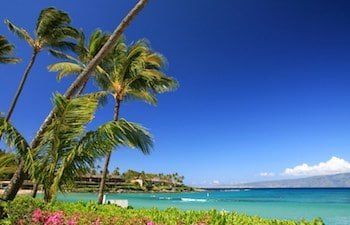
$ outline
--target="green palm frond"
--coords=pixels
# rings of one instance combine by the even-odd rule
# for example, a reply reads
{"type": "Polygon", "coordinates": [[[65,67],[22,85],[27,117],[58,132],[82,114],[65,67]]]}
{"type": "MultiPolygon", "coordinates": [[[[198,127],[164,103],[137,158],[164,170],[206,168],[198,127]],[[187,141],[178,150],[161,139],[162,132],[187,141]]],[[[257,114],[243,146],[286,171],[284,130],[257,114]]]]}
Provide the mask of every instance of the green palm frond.
{"type": "Polygon", "coordinates": [[[0,150],[0,177],[4,174],[11,174],[15,172],[17,167],[18,162],[16,154],[12,153],[7,153],[3,151],[0,150]]]}
{"type": "Polygon", "coordinates": [[[127,101],[134,100],[141,100],[152,105],[157,105],[157,99],[154,93],[147,91],[148,90],[131,89],[131,90],[126,92],[129,93],[125,96],[125,100],[127,101]]]}
{"type": "MultiPolygon", "coordinates": [[[[63,59],[69,62],[62,62],[54,64],[49,66],[49,71],[54,72],[58,72],[58,80],[67,75],[75,75],[79,74],[98,52],[102,47],[108,39],[109,35],[105,33],[100,30],[97,30],[92,33],[88,43],[85,43],[85,37],[84,32],[80,31],[77,39],[78,43],[71,46],[70,49],[76,54],[76,58],[70,55],[56,50],[52,50],[50,51],[55,57],[63,59]]],[[[97,66],[93,75],[106,74],[106,72],[99,66],[97,66]]]]}
{"type": "Polygon", "coordinates": [[[88,52],[90,59],[91,60],[99,51],[108,39],[109,38],[109,34],[105,33],[98,29],[92,33],[88,44],[88,52]]]}
{"type": "Polygon", "coordinates": [[[42,10],[36,23],[35,36],[32,37],[26,30],[17,26],[8,20],[4,20],[10,30],[18,36],[18,37],[27,41],[31,47],[39,51],[44,48],[51,48],[63,50],[72,50],[75,48],[75,44],[72,42],[66,40],[69,39],[74,39],[78,38],[79,32],[74,28],[70,26],[71,19],[68,14],[60,10],[59,10],[52,7],[42,10]]]}
{"type": "Polygon", "coordinates": [[[61,63],[56,63],[48,66],[48,70],[51,72],[58,72],[57,79],[59,80],[68,75],[77,75],[81,73],[84,68],[83,65],[80,65],[76,63],[68,62],[59,62],[61,63]]]}
{"type": "Polygon", "coordinates": [[[153,139],[151,135],[146,128],[136,123],[129,122],[123,119],[119,119],[121,120],[108,122],[101,126],[95,131],[89,132],[82,138],[78,148],[87,149],[95,149],[97,152],[102,151],[101,154],[103,154],[119,145],[123,145],[129,147],[138,149],[145,154],[149,154],[153,146],[153,139]]]}
{"type": "Polygon", "coordinates": [[[108,91],[114,96],[118,96],[118,98],[127,100],[138,99],[154,105],[157,103],[156,95],[160,93],[166,92],[174,90],[178,87],[178,82],[173,78],[166,75],[163,70],[167,60],[160,54],[151,50],[148,40],[141,40],[129,46],[122,42],[116,46],[113,53],[101,66],[108,75],[96,77],[96,80],[101,89],[108,91]]]}
{"type": "Polygon", "coordinates": [[[8,42],[8,41],[4,36],[0,35],[0,63],[8,64],[11,63],[17,63],[21,60],[18,58],[16,58],[12,56],[13,51],[14,47],[13,45],[8,42]]]}
{"type": "Polygon", "coordinates": [[[79,138],[85,133],[85,126],[94,118],[94,114],[98,104],[99,99],[104,93],[95,93],[71,99],[66,99],[63,95],[56,94],[53,101],[55,107],[55,111],[53,120],[49,127],[46,129],[41,142],[37,148],[33,152],[32,158],[34,159],[30,169],[32,177],[45,185],[45,184],[52,185],[46,182],[52,182],[54,176],[58,169],[62,164],[66,157],[72,151],[73,151],[78,142],[79,138]]]}
{"type": "Polygon", "coordinates": [[[25,156],[30,148],[26,140],[16,128],[10,123],[6,121],[5,117],[0,117],[0,135],[4,140],[8,147],[13,148],[17,151],[16,152],[22,156],[25,156]]]}
{"type": "Polygon", "coordinates": [[[38,181],[44,185],[45,189],[50,191],[53,195],[59,190],[64,190],[64,186],[70,184],[78,174],[88,171],[94,163],[96,159],[103,156],[117,146],[122,145],[138,149],[145,154],[149,153],[153,145],[152,137],[148,131],[140,125],[123,120],[109,122],[101,126],[96,131],[85,132],[85,127],[91,120],[97,107],[99,99],[106,93],[98,93],[90,94],[71,99],[67,99],[61,95],[54,96],[55,115],[51,124],[45,131],[40,144],[33,152],[31,166],[29,170],[33,179],[38,181]]]}
{"type": "Polygon", "coordinates": [[[35,45],[35,41],[25,29],[18,27],[8,20],[5,20],[5,24],[8,26],[9,30],[13,32],[15,34],[20,38],[25,40],[31,47],[34,47],[35,45]]]}
{"type": "Polygon", "coordinates": [[[95,131],[88,132],[80,139],[75,148],[70,151],[65,157],[55,175],[55,178],[51,187],[51,191],[55,193],[58,189],[62,189],[62,185],[67,185],[73,182],[76,176],[81,173],[87,172],[93,165],[96,159],[103,156],[112,149],[119,145],[123,145],[134,148],[137,148],[145,154],[149,153],[153,143],[152,137],[146,129],[138,124],[132,123],[122,119],[123,120],[109,122],[101,126],[95,131]]]}
{"type": "Polygon", "coordinates": [[[69,25],[71,20],[68,14],[64,12],[53,7],[49,7],[41,11],[41,12],[38,18],[35,31],[37,38],[45,41],[49,44],[57,42],[57,40],[62,40],[67,37],[76,38],[78,37],[78,31],[69,25]]]}
{"type": "Polygon", "coordinates": [[[72,62],[74,62],[78,64],[80,64],[80,63],[79,59],[77,59],[74,57],[61,51],[53,49],[49,49],[49,52],[55,57],[61,59],[68,60],[72,62]]]}
{"type": "Polygon", "coordinates": [[[52,144],[57,138],[63,140],[62,145],[63,143],[75,138],[83,133],[86,125],[88,123],[94,118],[94,113],[98,105],[99,99],[104,94],[99,92],[100,93],[95,93],[81,96],[81,97],[71,99],[67,99],[63,96],[59,94],[55,95],[53,100],[55,108],[55,112],[52,124],[48,128],[44,138],[43,138],[47,143],[52,144]]]}

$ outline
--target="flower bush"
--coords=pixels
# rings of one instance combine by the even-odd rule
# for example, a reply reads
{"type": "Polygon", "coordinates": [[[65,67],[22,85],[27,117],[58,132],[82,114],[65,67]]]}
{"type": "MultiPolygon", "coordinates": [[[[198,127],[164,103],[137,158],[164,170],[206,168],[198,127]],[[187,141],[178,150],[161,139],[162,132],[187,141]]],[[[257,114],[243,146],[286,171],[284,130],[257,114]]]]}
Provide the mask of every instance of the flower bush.
{"type": "Polygon", "coordinates": [[[164,210],[152,209],[124,209],[111,205],[98,205],[92,202],[88,203],[80,202],[73,203],[61,202],[56,202],[52,204],[46,205],[40,200],[35,200],[31,198],[25,198],[21,197],[10,203],[3,206],[8,217],[0,221],[0,225],[8,225],[12,224],[19,225],[227,225],[313,225],[324,225],[321,219],[316,219],[312,221],[296,221],[288,220],[266,219],[256,216],[249,216],[232,212],[224,212],[215,210],[203,211],[197,211],[191,210],[185,211],[173,208],[164,210]]]}

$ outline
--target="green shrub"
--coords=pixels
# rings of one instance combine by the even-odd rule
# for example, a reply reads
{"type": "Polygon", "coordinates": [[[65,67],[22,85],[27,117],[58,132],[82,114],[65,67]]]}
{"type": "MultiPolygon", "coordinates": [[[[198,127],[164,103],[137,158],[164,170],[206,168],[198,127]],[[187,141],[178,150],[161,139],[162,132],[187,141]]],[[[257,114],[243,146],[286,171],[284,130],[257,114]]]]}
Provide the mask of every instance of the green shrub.
{"type": "Polygon", "coordinates": [[[38,208],[44,210],[44,214],[49,215],[58,212],[63,212],[62,216],[65,221],[71,220],[75,220],[75,224],[80,225],[92,224],[125,225],[144,225],[148,224],[163,225],[250,225],[324,225],[321,219],[316,219],[312,221],[296,221],[288,220],[266,219],[256,216],[250,216],[233,212],[225,212],[216,210],[202,211],[189,210],[185,211],[174,208],[170,208],[165,210],[151,209],[125,209],[111,205],[99,205],[94,202],[77,202],[73,203],[63,202],[56,202],[50,205],[45,205],[42,201],[33,199],[29,197],[20,197],[11,203],[6,204],[5,210],[8,215],[7,219],[0,221],[0,224],[16,224],[20,219],[23,225],[31,225],[30,219],[34,210],[38,208]]]}
{"type": "Polygon", "coordinates": [[[5,217],[7,217],[7,221],[12,222],[9,224],[16,224],[14,223],[20,220],[29,220],[31,215],[35,209],[44,209],[45,205],[43,201],[41,200],[31,198],[33,197],[27,196],[17,197],[14,201],[7,203],[3,203],[5,217]]]}

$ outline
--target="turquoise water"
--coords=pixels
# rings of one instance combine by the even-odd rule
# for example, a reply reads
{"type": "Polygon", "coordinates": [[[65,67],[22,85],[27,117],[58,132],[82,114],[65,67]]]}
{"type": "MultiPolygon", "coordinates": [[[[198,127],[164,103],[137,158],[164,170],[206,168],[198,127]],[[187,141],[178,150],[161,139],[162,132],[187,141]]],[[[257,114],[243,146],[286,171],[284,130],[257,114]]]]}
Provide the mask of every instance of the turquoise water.
{"type": "MultiPolygon", "coordinates": [[[[129,199],[129,204],[136,208],[147,208],[156,207],[162,209],[170,207],[175,207],[183,209],[192,209],[196,210],[207,209],[214,209],[240,212],[250,215],[257,215],[268,218],[293,219],[300,219],[304,218],[309,219],[316,217],[320,217],[325,221],[327,225],[350,225],[350,189],[239,189],[233,189],[229,190],[213,190],[205,192],[189,193],[163,193],[159,194],[147,193],[119,194],[108,194],[106,199],[129,199]]],[[[98,195],[91,193],[72,193],[59,196],[59,200],[72,201],[82,201],[96,200],[98,195]]]]}

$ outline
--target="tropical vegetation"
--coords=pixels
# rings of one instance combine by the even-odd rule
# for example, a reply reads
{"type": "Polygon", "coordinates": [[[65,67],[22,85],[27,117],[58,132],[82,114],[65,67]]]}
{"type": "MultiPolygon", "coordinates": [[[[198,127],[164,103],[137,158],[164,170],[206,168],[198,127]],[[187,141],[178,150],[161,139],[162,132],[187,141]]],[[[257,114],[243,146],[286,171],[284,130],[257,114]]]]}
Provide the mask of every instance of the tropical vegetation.
{"type": "Polygon", "coordinates": [[[68,49],[72,47],[73,43],[66,39],[72,38],[76,38],[78,33],[77,30],[70,26],[71,19],[68,14],[60,10],[50,7],[42,10],[37,20],[36,25],[34,37],[31,36],[28,31],[23,28],[17,26],[8,20],[4,20],[10,30],[21,39],[25,40],[32,49],[32,54],[29,62],[23,74],[18,88],[8,112],[6,118],[8,121],[11,117],[26,81],[31,69],[35,62],[37,55],[43,50],[48,48],[59,49],[68,49]]]}
{"type": "MultiPolygon", "coordinates": [[[[115,102],[113,119],[118,122],[121,103],[126,100],[139,99],[152,104],[157,104],[156,94],[162,93],[167,91],[171,91],[177,87],[177,82],[172,78],[167,76],[163,71],[163,67],[165,63],[165,58],[158,53],[151,50],[149,44],[144,40],[139,41],[129,47],[125,42],[124,38],[121,38],[116,45],[110,54],[102,61],[101,65],[97,66],[94,72],[94,77],[99,87],[110,94],[113,98],[115,102]]],[[[78,59],[62,54],[59,54],[71,62],[67,61],[54,64],[49,67],[50,71],[59,71],[58,78],[71,74],[76,74],[80,72],[84,69],[84,65],[95,55],[100,46],[104,43],[108,36],[97,29],[91,36],[88,46],[84,46],[84,35],[76,48],[78,59]]],[[[111,155],[111,151],[106,154],[105,159],[99,193],[98,202],[102,203],[107,173],[111,155]]],[[[143,151],[144,154],[148,154],[148,151],[143,151]]]]}
{"type": "Polygon", "coordinates": [[[304,220],[300,221],[270,219],[266,219],[256,216],[251,216],[230,212],[213,210],[207,211],[195,211],[189,210],[187,211],[171,208],[165,210],[151,209],[125,209],[117,207],[113,205],[99,205],[93,202],[84,203],[84,202],[69,203],[65,202],[58,202],[48,205],[44,204],[41,200],[20,197],[16,199],[12,202],[4,205],[4,212],[8,217],[2,221],[2,224],[42,225],[46,224],[63,225],[84,225],[89,224],[100,225],[104,224],[113,225],[172,225],[176,224],[189,225],[249,225],[247,224],[256,225],[325,225],[321,219],[315,219],[311,221],[304,220]]]}
{"type": "MultiPolygon", "coordinates": [[[[120,23],[94,58],[92,59],[81,73],[69,87],[63,95],[67,100],[75,97],[77,93],[82,87],[96,67],[108,53],[109,51],[113,49],[118,40],[121,36],[123,32],[140,11],[144,8],[148,1],[149,0],[139,0],[135,6],[134,6],[120,23]]],[[[29,168],[26,161],[23,157],[20,157],[16,171],[12,177],[8,186],[6,189],[3,197],[5,201],[13,200],[16,196],[26,177],[28,177],[29,168]]],[[[38,131],[24,154],[29,155],[34,155],[30,152],[37,148],[42,142],[45,134],[54,120],[58,109],[55,106],[41,125],[38,131]]],[[[42,48],[46,42],[38,41],[40,36],[37,32],[37,39],[32,39],[24,29],[17,27],[7,20],[8,27],[21,37],[28,41],[33,48],[33,56],[36,55],[36,51],[42,48]]],[[[63,13],[62,16],[58,16],[58,21],[50,13],[54,9],[49,7],[48,11],[50,11],[48,14],[42,13],[38,20],[43,22],[37,23],[37,28],[48,25],[54,19],[56,25],[63,26],[70,22],[67,18],[68,15],[59,10],[59,13],[63,13]],[[50,15],[47,21],[43,19],[43,15],[50,15]],[[59,20],[63,18],[63,24],[61,20],[59,20]]],[[[13,107],[16,103],[30,69],[35,58],[33,57],[25,72],[13,102],[10,108],[10,112],[13,107]]],[[[70,44],[66,45],[67,44],[60,45],[55,42],[47,42],[54,47],[71,46],[70,44]]],[[[62,37],[61,35],[67,35],[65,28],[63,31],[58,33],[58,37],[62,37]]],[[[5,122],[8,122],[10,113],[6,116],[5,122]]],[[[73,28],[69,27],[69,32],[73,31],[73,28]]],[[[49,34],[52,31],[48,31],[49,34]]],[[[58,138],[57,142],[60,142],[58,138]]]]}
{"type": "Polygon", "coordinates": [[[11,64],[17,63],[21,60],[20,59],[13,56],[13,54],[14,46],[8,42],[8,41],[4,36],[0,35],[0,63],[3,64],[8,64],[13,63],[11,64]]]}

